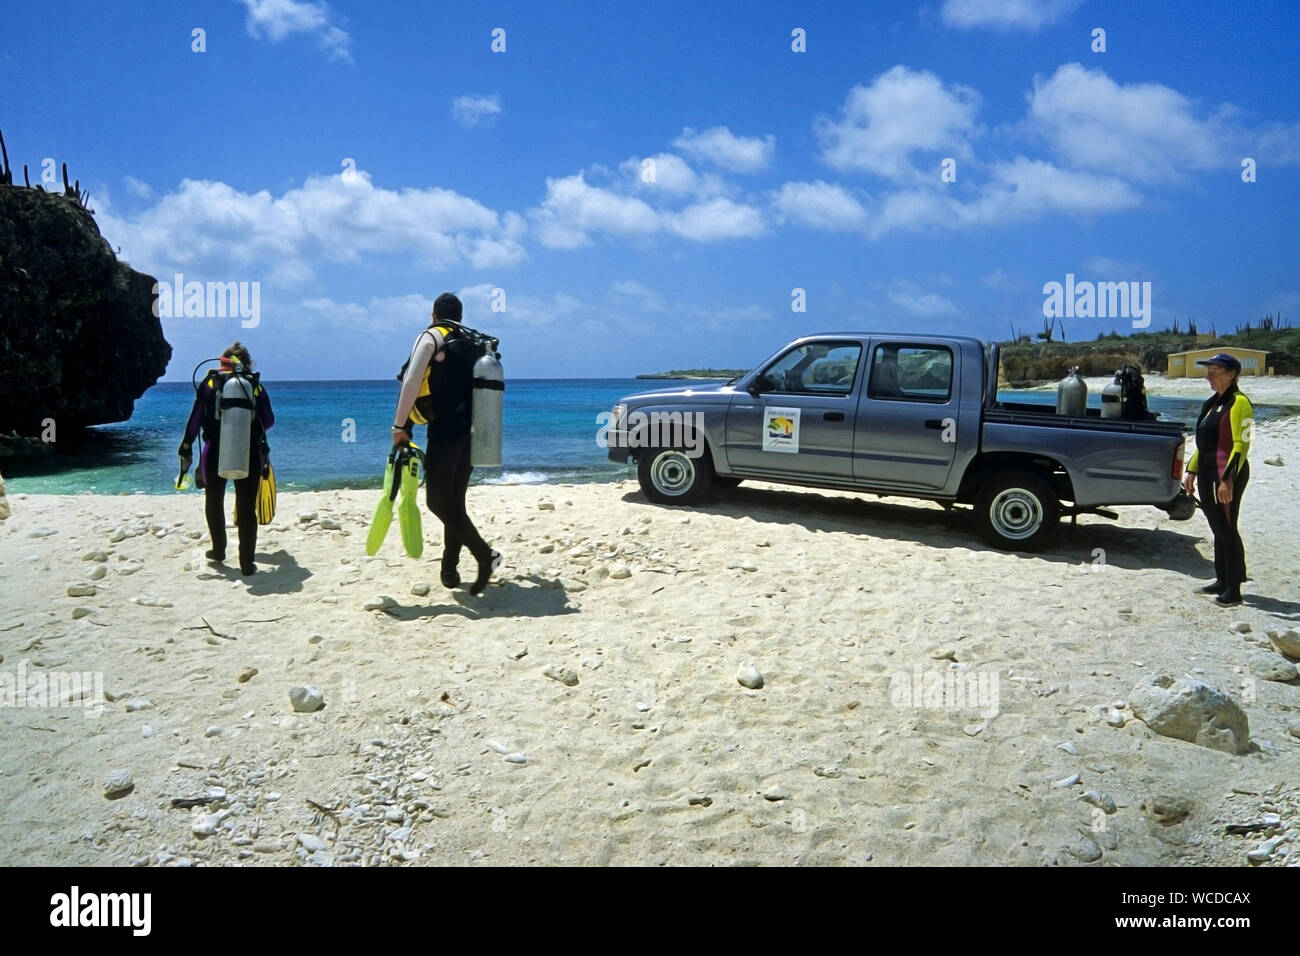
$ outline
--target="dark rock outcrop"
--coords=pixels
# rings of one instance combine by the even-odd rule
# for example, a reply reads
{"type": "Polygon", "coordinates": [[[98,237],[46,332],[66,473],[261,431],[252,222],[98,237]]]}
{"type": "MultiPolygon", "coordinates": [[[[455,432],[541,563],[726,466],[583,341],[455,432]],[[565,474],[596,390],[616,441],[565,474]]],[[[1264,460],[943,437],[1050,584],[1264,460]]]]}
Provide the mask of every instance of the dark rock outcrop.
{"type": "Polygon", "coordinates": [[[53,419],[59,434],[85,426],[126,420],[131,416],[135,400],[163,375],[172,352],[154,310],[156,280],[119,262],[79,197],[0,183],[0,431],[39,437],[44,419],[53,419]]]}

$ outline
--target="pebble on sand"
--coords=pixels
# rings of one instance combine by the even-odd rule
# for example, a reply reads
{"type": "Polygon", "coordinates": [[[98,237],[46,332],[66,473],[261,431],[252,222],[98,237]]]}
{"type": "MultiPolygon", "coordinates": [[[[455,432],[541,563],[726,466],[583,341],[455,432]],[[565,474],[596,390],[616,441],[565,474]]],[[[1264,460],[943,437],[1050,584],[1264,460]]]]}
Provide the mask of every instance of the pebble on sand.
{"type": "Polygon", "coordinates": [[[542,672],[544,676],[568,686],[576,686],[579,682],[578,675],[572,670],[566,667],[555,665],[548,665],[542,672]]]}
{"type": "Polygon", "coordinates": [[[315,712],[324,707],[324,700],[322,692],[314,686],[310,685],[292,687],[290,694],[290,701],[294,711],[305,713],[315,712]]]}
{"type": "Polygon", "coordinates": [[[1270,629],[1266,633],[1277,649],[1289,658],[1300,659],[1300,630],[1289,628],[1284,630],[1270,629]]]}
{"type": "Polygon", "coordinates": [[[103,793],[106,798],[113,799],[124,796],[134,790],[134,784],[131,772],[126,769],[117,769],[109,773],[105,779],[103,786],[103,793]]]}
{"type": "Polygon", "coordinates": [[[753,664],[747,663],[741,665],[736,676],[737,681],[743,686],[749,689],[761,689],[765,683],[765,679],[761,672],[753,664]]]}
{"type": "Polygon", "coordinates": [[[77,606],[72,609],[72,619],[79,619],[94,613],[94,608],[83,606],[77,606]]]}
{"type": "Polygon", "coordinates": [[[318,852],[327,849],[327,845],[324,840],[314,835],[305,833],[301,833],[297,835],[297,840],[302,847],[310,853],[318,852]]]}
{"type": "Polygon", "coordinates": [[[96,595],[97,589],[95,585],[88,583],[75,583],[67,587],[66,592],[69,597],[90,597],[96,595]]]}
{"type": "Polygon", "coordinates": [[[1295,680],[1297,676],[1297,665],[1290,662],[1276,654],[1262,652],[1252,656],[1249,662],[1249,670],[1255,676],[1266,680],[1285,683],[1295,680]]]}

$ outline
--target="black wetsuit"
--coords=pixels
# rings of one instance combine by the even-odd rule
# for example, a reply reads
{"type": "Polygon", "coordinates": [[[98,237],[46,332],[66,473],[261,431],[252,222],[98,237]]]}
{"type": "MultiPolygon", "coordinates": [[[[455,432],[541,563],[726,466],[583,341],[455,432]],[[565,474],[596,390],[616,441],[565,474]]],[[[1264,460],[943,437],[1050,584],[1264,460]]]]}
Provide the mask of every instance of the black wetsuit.
{"type": "Polygon", "coordinates": [[[1246,578],[1244,546],[1237,526],[1241,504],[1250,476],[1247,458],[1253,410],[1250,401],[1234,385],[1223,395],[1215,394],[1203,404],[1196,430],[1196,450],[1187,468],[1196,474],[1200,502],[1214,537],[1216,579],[1232,592],[1238,591],[1246,578]],[[1220,481],[1232,481],[1232,501],[1227,504],[1216,501],[1216,491],[1220,481]]]}
{"type": "Polygon", "coordinates": [[[466,495],[471,472],[470,453],[473,364],[477,355],[471,342],[461,336],[452,336],[445,343],[446,358],[432,367],[429,380],[432,415],[429,422],[425,465],[427,505],[444,525],[444,544],[441,566],[443,577],[456,574],[462,548],[467,548],[478,563],[483,566],[491,560],[492,550],[477,531],[466,509],[466,495]]]}
{"type": "MultiPolygon", "coordinates": [[[[227,541],[224,501],[227,479],[217,475],[220,452],[220,425],[216,417],[216,404],[224,379],[219,372],[208,374],[196,395],[179,452],[184,457],[190,457],[192,445],[202,431],[204,441],[196,470],[196,480],[205,491],[205,515],[212,543],[213,556],[218,560],[225,560],[227,541]]],[[[258,528],[256,514],[256,504],[263,464],[262,437],[275,421],[267,391],[259,384],[254,387],[255,419],[250,445],[249,475],[244,479],[234,479],[241,570],[249,574],[254,570],[258,528]]]]}

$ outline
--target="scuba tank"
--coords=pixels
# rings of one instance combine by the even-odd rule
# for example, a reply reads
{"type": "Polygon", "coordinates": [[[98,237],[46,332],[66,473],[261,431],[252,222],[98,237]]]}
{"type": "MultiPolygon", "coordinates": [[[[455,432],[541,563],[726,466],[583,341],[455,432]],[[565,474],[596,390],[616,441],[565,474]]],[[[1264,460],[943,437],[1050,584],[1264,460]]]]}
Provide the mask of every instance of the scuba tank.
{"type": "Polygon", "coordinates": [[[219,441],[218,476],[232,480],[246,478],[249,473],[251,437],[255,407],[253,399],[254,389],[253,383],[241,371],[236,359],[235,370],[227,376],[217,400],[217,416],[220,424],[219,441]]]}
{"type": "Polygon", "coordinates": [[[1126,396],[1121,373],[1117,372],[1114,381],[1103,388],[1101,398],[1101,417],[1106,418],[1124,418],[1126,396]]]}
{"type": "Polygon", "coordinates": [[[1056,414],[1071,417],[1086,417],[1087,385],[1079,375],[1079,367],[1072,368],[1066,378],[1058,382],[1057,391],[1056,414]]]}
{"type": "Polygon", "coordinates": [[[500,467],[502,459],[502,443],[504,376],[503,369],[494,350],[489,348],[476,362],[473,368],[473,385],[471,409],[471,433],[470,462],[472,466],[500,467]]]}

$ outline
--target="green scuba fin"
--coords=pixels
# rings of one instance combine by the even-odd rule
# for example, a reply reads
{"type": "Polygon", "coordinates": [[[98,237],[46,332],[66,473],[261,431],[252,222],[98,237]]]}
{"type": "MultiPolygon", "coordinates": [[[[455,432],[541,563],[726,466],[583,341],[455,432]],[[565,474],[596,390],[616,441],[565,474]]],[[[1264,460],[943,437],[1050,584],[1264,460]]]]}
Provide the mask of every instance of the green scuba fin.
{"type": "Polygon", "coordinates": [[[413,558],[421,557],[423,549],[422,523],[417,492],[420,484],[419,471],[422,454],[417,446],[410,444],[399,456],[397,466],[401,468],[400,481],[400,500],[398,506],[398,518],[404,547],[407,554],[413,558]]]}
{"type": "Polygon", "coordinates": [[[385,472],[382,497],[376,508],[366,540],[366,554],[372,556],[377,553],[384,540],[392,521],[394,502],[394,456],[390,455],[385,472]]]}

